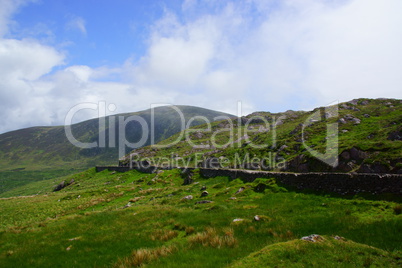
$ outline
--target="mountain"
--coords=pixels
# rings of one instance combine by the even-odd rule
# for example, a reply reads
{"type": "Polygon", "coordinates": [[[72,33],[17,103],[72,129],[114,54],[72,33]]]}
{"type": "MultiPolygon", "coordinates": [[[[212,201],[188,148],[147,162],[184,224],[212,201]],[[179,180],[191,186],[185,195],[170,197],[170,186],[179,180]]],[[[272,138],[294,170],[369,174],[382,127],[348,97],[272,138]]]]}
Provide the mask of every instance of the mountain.
{"type": "MultiPolygon", "coordinates": [[[[282,113],[256,112],[244,117],[216,122],[209,129],[203,124],[183,131],[158,144],[167,144],[177,141],[174,145],[166,148],[157,148],[153,146],[144,147],[133,151],[131,155],[135,154],[152,161],[155,165],[219,167],[257,169],[297,172],[350,172],[373,173],[402,173],[402,101],[395,99],[357,99],[337,105],[317,108],[312,111],[287,111],[282,113]]],[[[128,163],[130,156],[126,156],[122,163],[128,163]]]]}
{"type": "Polygon", "coordinates": [[[123,141],[137,143],[136,147],[149,145],[161,141],[182,130],[182,117],[185,125],[189,124],[189,119],[194,118],[190,123],[191,127],[206,122],[200,118],[204,117],[210,121],[219,116],[234,117],[228,114],[202,108],[189,106],[164,106],[133,113],[120,114],[97,119],[88,120],[71,126],[72,137],[79,142],[89,144],[94,142],[99,145],[92,148],[80,148],[73,145],[66,136],[65,126],[45,127],[33,127],[9,132],[0,135],[0,170],[7,170],[27,168],[31,169],[47,167],[58,169],[65,168],[86,168],[99,164],[114,163],[119,159],[119,149],[122,156],[134,148],[125,145],[123,141]],[[104,122],[103,128],[100,122],[104,122]]]}

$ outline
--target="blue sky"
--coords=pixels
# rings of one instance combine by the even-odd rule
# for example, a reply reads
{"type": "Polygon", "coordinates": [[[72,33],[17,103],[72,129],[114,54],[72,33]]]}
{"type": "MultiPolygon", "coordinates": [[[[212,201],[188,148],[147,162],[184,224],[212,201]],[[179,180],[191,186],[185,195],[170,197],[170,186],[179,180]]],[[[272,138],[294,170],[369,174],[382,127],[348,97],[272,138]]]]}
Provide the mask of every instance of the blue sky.
{"type": "MultiPolygon", "coordinates": [[[[63,124],[69,110],[82,103],[98,103],[102,101],[116,106],[114,113],[132,112],[149,108],[152,104],[188,104],[233,113],[237,113],[237,102],[242,102],[243,114],[259,111],[309,110],[315,107],[362,97],[375,98],[402,98],[402,26],[402,0],[239,0],[235,1],[187,0],[154,1],[126,0],[0,0],[0,104],[3,118],[0,122],[0,133],[29,126],[63,124]]],[[[75,119],[82,120],[95,117],[97,112],[86,111],[78,114],[75,119]]]]}

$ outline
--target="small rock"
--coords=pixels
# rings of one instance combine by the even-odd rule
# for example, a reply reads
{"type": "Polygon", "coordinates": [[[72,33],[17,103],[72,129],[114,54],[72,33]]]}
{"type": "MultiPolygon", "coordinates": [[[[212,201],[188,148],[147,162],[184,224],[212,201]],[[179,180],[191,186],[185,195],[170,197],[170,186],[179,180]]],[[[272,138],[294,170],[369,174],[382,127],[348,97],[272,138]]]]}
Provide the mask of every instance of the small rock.
{"type": "Polygon", "coordinates": [[[77,199],[81,198],[80,194],[79,196],[78,194],[77,199]]]}
{"type": "Polygon", "coordinates": [[[201,194],[201,198],[202,197],[208,196],[209,193],[207,191],[203,191],[201,194]]]}
{"type": "Polygon", "coordinates": [[[345,119],[344,118],[340,118],[338,121],[339,123],[346,124],[347,123],[345,119]]]}
{"type": "Polygon", "coordinates": [[[355,125],[362,123],[361,122],[361,120],[357,118],[353,118],[352,121],[355,125]]]}
{"type": "Polygon", "coordinates": [[[131,202],[129,202],[122,208],[124,209],[130,207],[131,207],[131,202]]]}
{"type": "Polygon", "coordinates": [[[334,239],[342,241],[346,241],[347,240],[343,237],[337,235],[333,237],[335,238],[334,239]]]}
{"type": "Polygon", "coordinates": [[[200,200],[202,201],[198,201],[194,204],[200,204],[211,203],[214,201],[206,200],[200,200]]]}
{"type": "Polygon", "coordinates": [[[72,247],[72,245],[71,245],[67,247],[66,250],[66,251],[70,251],[72,247]]]}
{"type": "Polygon", "coordinates": [[[204,191],[208,188],[205,186],[206,185],[202,186],[201,191],[204,191]]]}
{"type": "Polygon", "coordinates": [[[182,200],[192,200],[193,198],[193,196],[192,195],[188,195],[184,197],[183,196],[182,200]]]}
{"type": "Polygon", "coordinates": [[[238,198],[234,197],[231,197],[228,199],[232,200],[236,200],[238,198]]]}
{"type": "Polygon", "coordinates": [[[315,234],[313,234],[311,235],[302,237],[301,240],[303,240],[311,242],[319,242],[325,239],[319,235],[315,234]]]}
{"type": "Polygon", "coordinates": [[[237,218],[232,221],[234,222],[239,222],[244,220],[245,219],[237,218]]]}
{"type": "Polygon", "coordinates": [[[366,118],[369,118],[371,116],[368,114],[364,114],[365,119],[366,118]]]}
{"type": "Polygon", "coordinates": [[[246,189],[243,187],[242,187],[238,189],[235,194],[237,194],[242,192],[246,189]]]}
{"type": "Polygon", "coordinates": [[[254,218],[255,221],[260,221],[260,217],[257,215],[255,215],[254,218]]]}

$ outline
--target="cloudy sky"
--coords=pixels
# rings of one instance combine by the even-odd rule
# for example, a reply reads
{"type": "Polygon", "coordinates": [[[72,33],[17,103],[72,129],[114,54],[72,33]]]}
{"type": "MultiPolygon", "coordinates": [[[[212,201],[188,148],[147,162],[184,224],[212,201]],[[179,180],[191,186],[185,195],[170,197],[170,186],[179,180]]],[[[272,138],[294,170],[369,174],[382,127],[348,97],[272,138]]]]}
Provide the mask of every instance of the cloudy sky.
{"type": "MultiPolygon", "coordinates": [[[[239,0],[235,1],[193,0],[146,1],[138,0],[0,0],[0,104],[1,110],[0,133],[29,126],[63,124],[68,111],[78,104],[106,102],[117,108],[107,114],[138,111],[149,108],[151,104],[188,104],[233,113],[237,112],[237,102],[241,101],[244,114],[256,111],[306,110],[338,101],[345,101],[360,97],[376,98],[381,97],[402,98],[402,0],[239,0]]],[[[95,116],[95,112],[81,111],[74,118],[79,121],[95,116]]]]}

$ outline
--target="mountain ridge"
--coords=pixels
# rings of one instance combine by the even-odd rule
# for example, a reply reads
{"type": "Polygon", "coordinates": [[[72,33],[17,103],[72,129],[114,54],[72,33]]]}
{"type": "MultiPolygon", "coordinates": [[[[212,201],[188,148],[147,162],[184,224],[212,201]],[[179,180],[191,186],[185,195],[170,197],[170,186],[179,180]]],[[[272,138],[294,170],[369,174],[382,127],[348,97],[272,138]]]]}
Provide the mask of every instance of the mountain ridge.
{"type": "MultiPolygon", "coordinates": [[[[142,135],[140,129],[140,124],[136,121],[127,122],[124,126],[125,130],[124,134],[121,132],[117,121],[121,118],[125,120],[132,116],[140,116],[149,127],[154,119],[155,128],[154,137],[155,143],[168,137],[181,130],[180,117],[184,115],[186,124],[194,115],[201,115],[210,120],[218,116],[224,116],[235,117],[232,115],[194,106],[178,105],[173,107],[175,107],[184,113],[179,115],[171,106],[160,106],[154,108],[154,117],[152,120],[151,109],[130,113],[124,113],[98,118],[87,120],[71,125],[71,130],[74,138],[83,143],[101,142],[102,137],[105,145],[114,144],[115,148],[101,148],[97,147],[84,149],[76,147],[70,143],[65,134],[65,126],[45,126],[29,127],[0,134],[0,169],[28,168],[33,166],[42,167],[47,167],[57,165],[61,166],[69,164],[76,167],[87,168],[98,163],[110,163],[119,159],[117,154],[120,136],[126,138],[127,141],[132,143],[136,140],[142,139],[142,135]],[[98,122],[103,119],[105,123],[105,129],[99,131],[100,127],[98,122]],[[110,127],[111,124],[114,124],[114,128],[110,127]]],[[[152,143],[150,137],[146,137],[145,146],[152,143]]],[[[194,120],[191,125],[196,125],[199,121],[194,120]]]]}

